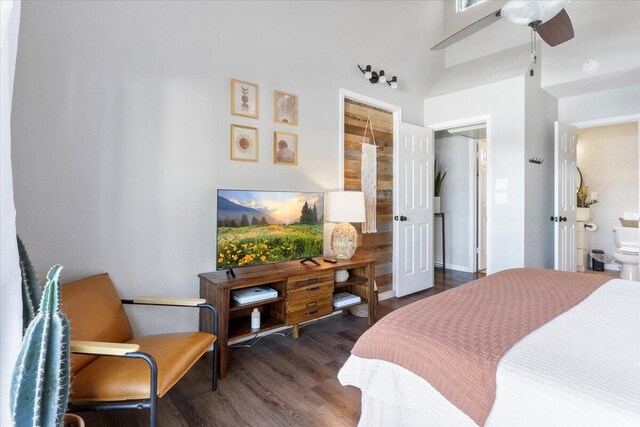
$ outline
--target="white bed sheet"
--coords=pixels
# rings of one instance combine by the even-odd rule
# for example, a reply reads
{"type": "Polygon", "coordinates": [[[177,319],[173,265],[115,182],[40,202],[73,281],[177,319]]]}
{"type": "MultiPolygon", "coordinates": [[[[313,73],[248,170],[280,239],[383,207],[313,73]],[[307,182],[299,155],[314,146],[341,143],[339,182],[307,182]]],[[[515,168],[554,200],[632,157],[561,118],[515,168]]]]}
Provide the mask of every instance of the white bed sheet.
{"type": "MultiPolygon", "coordinates": [[[[498,365],[496,380],[496,400],[485,425],[489,427],[525,426],[597,426],[640,427],[640,283],[614,279],[603,285],[582,302],[527,336],[508,351],[498,365]]],[[[400,366],[385,361],[360,358],[352,355],[347,361],[337,377],[343,385],[353,385],[363,390],[360,426],[476,426],[475,422],[446,399],[425,380],[400,366]]]]}

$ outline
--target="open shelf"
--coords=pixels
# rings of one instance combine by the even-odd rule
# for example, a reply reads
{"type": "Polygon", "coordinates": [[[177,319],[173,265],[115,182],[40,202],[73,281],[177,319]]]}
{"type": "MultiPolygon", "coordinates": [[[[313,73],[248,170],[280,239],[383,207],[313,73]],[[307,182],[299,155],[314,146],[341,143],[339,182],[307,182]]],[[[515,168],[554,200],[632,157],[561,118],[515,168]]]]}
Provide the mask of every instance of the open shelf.
{"type": "Polygon", "coordinates": [[[234,339],[241,338],[253,335],[272,329],[284,326],[282,321],[275,318],[269,318],[262,322],[260,329],[256,330],[251,330],[251,321],[250,317],[242,317],[231,320],[229,324],[229,333],[228,338],[229,340],[234,339]]]}
{"type": "Polygon", "coordinates": [[[343,287],[355,285],[361,285],[366,284],[368,280],[366,277],[355,275],[348,277],[350,278],[343,282],[336,282],[334,285],[334,289],[338,289],[343,287]]]}
{"type": "Polygon", "coordinates": [[[271,303],[284,300],[284,296],[281,295],[277,297],[249,303],[243,304],[239,304],[234,301],[234,305],[230,306],[229,311],[235,311],[249,308],[253,308],[257,307],[271,303]]]}

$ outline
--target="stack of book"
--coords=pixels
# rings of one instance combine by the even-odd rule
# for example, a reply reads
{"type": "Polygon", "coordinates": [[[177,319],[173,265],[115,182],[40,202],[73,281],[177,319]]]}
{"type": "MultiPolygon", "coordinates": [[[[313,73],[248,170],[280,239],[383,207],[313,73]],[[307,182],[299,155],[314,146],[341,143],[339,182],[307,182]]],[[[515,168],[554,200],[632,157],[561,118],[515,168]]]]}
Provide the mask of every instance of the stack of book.
{"type": "Polygon", "coordinates": [[[333,305],[337,309],[352,305],[357,304],[361,302],[361,297],[356,295],[350,294],[346,292],[342,292],[334,294],[333,305]]]}

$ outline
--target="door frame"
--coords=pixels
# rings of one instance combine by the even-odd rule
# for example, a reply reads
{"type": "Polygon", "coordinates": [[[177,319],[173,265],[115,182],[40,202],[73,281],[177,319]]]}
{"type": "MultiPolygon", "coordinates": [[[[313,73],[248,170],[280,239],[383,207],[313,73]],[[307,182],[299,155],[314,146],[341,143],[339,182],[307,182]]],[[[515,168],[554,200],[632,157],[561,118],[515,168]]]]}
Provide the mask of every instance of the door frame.
{"type": "MultiPolygon", "coordinates": [[[[582,129],[594,127],[613,125],[632,122],[637,122],[638,126],[638,142],[639,146],[638,163],[638,167],[640,171],[640,114],[632,114],[628,115],[624,115],[608,117],[568,123],[570,125],[578,129],[582,129]]],[[[640,183],[639,181],[638,190],[639,202],[638,211],[640,213],[640,183]]],[[[605,264],[605,270],[607,266],[612,266],[609,264],[605,264]]]]}
{"type": "MultiPolygon", "coordinates": [[[[399,128],[402,118],[402,107],[382,101],[347,89],[341,88],[339,91],[339,149],[338,188],[340,191],[344,190],[344,129],[345,125],[344,118],[344,106],[346,100],[350,100],[365,104],[391,112],[393,115],[393,172],[398,170],[399,128]]],[[[392,289],[377,295],[380,301],[397,296],[396,295],[398,273],[397,272],[399,267],[398,260],[398,248],[396,243],[397,225],[395,222],[393,228],[392,269],[392,289]]],[[[392,206],[393,212],[397,212],[399,202],[397,189],[399,184],[399,179],[394,172],[393,177],[393,189],[392,206]]]]}
{"type": "MultiPolygon", "coordinates": [[[[492,207],[493,193],[492,170],[493,165],[492,158],[492,146],[491,142],[492,134],[491,114],[486,114],[438,123],[430,124],[425,123],[425,126],[431,128],[434,132],[458,127],[474,125],[483,123],[486,125],[487,159],[487,217],[486,240],[487,252],[486,271],[487,275],[493,273],[492,260],[492,240],[491,236],[492,224],[492,207]]],[[[469,237],[473,247],[469,250],[469,254],[473,253],[470,264],[475,270],[477,267],[477,260],[475,254],[475,229],[477,226],[477,214],[474,203],[472,207],[473,214],[469,219],[470,230],[469,237]]],[[[470,193],[470,198],[476,199],[475,190],[470,193]]]]}

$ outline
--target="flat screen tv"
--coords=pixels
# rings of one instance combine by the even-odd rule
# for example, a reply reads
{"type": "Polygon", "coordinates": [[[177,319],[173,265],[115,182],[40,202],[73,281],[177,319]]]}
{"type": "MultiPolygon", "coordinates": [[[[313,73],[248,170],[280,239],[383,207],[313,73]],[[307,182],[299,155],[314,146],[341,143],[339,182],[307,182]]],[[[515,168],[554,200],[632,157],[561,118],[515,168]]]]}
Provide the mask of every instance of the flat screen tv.
{"type": "Polygon", "coordinates": [[[217,199],[217,239],[216,266],[218,270],[227,269],[232,273],[234,268],[260,264],[300,259],[306,259],[323,255],[324,194],[319,192],[248,191],[244,190],[218,190],[217,199]]]}

